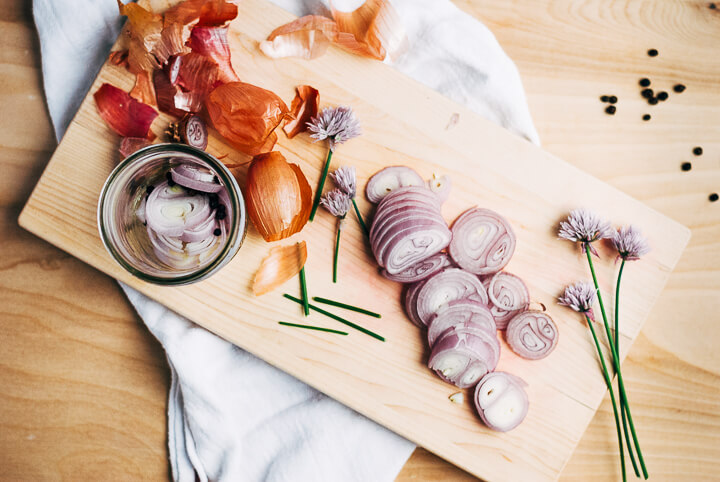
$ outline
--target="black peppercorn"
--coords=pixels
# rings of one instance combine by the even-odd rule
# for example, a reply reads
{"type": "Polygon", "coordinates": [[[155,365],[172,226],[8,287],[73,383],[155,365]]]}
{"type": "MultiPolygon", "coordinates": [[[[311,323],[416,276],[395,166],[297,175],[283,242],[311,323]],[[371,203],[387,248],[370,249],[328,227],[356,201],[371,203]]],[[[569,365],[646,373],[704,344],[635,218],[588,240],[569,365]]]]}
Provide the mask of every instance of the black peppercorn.
{"type": "Polygon", "coordinates": [[[616,111],[616,107],[613,105],[609,105],[611,106],[606,107],[605,112],[610,115],[614,115],[616,111]]]}
{"type": "Polygon", "coordinates": [[[614,104],[617,103],[618,99],[617,97],[613,95],[614,96],[610,96],[608,101],[610,104],[614,104]]]}
{"type": "Polygon", "coordinates": [[[602,95],[600,98],[601,102],[609,102],[609,96],[605,95],[602,95]]]}
{"type": "Polygon", "coordinates": [[[221,220],[225,219],[226,215],[226,213],[221,211],[218,211],[217,215],[216,213],[216,219],[221,220]]]}
{"type": "Polygon", "coordinates": [[[216,228],[213,232],[214,235],[216,236],[220,236],[221,232],[221,229],[220,228],[216,228]]]}
{"type": "Polygon", "coordinates": [[[649,121],[651,119],[651,115],[649,114],[644,114],[642,118],[644,122],[645,121],[649,121]]]}
{"type": "Polygon", "coordinates": [[[715,3],[710,3],[709,6],[709,8],[714,10],[714,9],[718,8],[717,7],[715,3]]]}
{"type": "Polygon", "coordinates": [[[651,82],[650,79],[646,78],[642,78],[639,82],[639,85],[643,87],[647,87],[650,86],[651,82]]]}
{"type": "Polygon", "coordinates": [[[662,91],[657,94],[658,101],[664,101],[668,99],[668,93],[664,91],[662,91]]]}
{"type": "Polygon", "coordinates": [[[657,49],[649,49],[647,52],[647,53],[650,57],[654,57],[658,55],[659,53],[657,49]]]}
{"type": "Polygon", "coordinates": [[[146,190],[146,191],[148,194],[152,193],[155,187],[154,185],[149,185],[146,190]]]}
{"type": "Polygon", "coordinates": [[[682,84],[676,84],[673,88],[673,90],[677,93],[682,93],[686,88],[686,86],[682,84]]]}
{"type": "Polygon", "coordinates": [[[648,88],[641,91],[641,95],[645,98],[651,98],[654,94],[653,90],[648,88]]]}
{"type": "Polygon", "coordinates": [[[714,202],[718,201],[718,200],[720,197],[717,193],[713,193],[708,196],[709,201],[714,202]]]}
{"type": "Polygon", "coordinates": [[[648,103],[651,105],[656,105],[658,103],[658,99],[655,97],[653,97],[648,99],[648,103]]]}
{"type": "Polygon", "coordinates": [[[681,165],[681,170],[684,171],[690,171],[692,168],[692,164],[689,162],[683,162],[681,165]]]}
{"type": "Polygon", "coordinates": [[[695,156],[699,156],[703,154],[703,149],[700,147],[695,147],[692,152],[695,156]]]}

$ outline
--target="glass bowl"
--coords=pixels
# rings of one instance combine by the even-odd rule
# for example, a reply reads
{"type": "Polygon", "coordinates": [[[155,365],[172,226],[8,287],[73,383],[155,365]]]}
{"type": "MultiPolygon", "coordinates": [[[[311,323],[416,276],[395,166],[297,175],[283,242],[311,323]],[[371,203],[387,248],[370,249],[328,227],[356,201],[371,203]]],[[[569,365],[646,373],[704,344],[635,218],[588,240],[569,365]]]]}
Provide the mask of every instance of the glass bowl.
{"type": "MultiPolygon", "coordinates": [[[[242,193],[234,177],[222,162],[204,151],[182,144],[155,144],[139,150],[124,159],[111,173],[103,186],[98,203],[98,226],[103,243],[110,254],[123,268],[136,277],[148,282],[164,285],[180,285],[193,283],[209,277],[220,269],[234,257],[243,242],[247,228],[246,208],[242,193]],[[170,169],[181,165],[208,170],[214,174],[214,181],[223,187],[215,198],[215,206],[225,205],[225,213],[223,217],[216,216],[218,228],[214,232],[217,238],[209,238],[213,248],[199,255],[192,254],[187,243],[181,243],[178,251],[172,251],[173,256],[183,256],[182,263],[173,264],[156,251],[157,243],[156,233],[148,228],[144,215],[145,202],[154,188],[169,179],[170,169]],[[155,243],[151,242],[150,236],[155,236],[155,243]]],[[[214,196],[195,191],[195,195],[214,196]]],[[[217,206],[214,212],[219,213],[217,206]]]]}

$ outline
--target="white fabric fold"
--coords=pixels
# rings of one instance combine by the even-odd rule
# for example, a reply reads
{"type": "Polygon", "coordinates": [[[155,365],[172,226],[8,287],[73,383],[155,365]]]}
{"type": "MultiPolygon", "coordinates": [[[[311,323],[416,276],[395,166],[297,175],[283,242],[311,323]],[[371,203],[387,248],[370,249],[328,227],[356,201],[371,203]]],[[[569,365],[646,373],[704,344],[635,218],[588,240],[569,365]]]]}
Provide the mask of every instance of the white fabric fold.
{"type": "MultiPolygon", "coordinates": [[[[211,480],[248,481],[392,481],[414,449],[413,444],[257,358],[214,335],[123,284],[125,293],[147,326],[165,349],[172,376],[168,400],[168,448],[173,477],[176,481],[211,480]]],[[[393,67],[535,143],[539,143],[527,106],[518,72],[487,27],[461,11],[448,0],[393,0],[407,30],[411,48],[393,67]]],[[[41,45],[45,92],[56,135],[60,139],[106,57],[121,27],[115,0],[33,0],[33,10],[41,45]]],[[[273,0],[278,5],[299,16],[328,7],[316,0],[273,0]]]]}

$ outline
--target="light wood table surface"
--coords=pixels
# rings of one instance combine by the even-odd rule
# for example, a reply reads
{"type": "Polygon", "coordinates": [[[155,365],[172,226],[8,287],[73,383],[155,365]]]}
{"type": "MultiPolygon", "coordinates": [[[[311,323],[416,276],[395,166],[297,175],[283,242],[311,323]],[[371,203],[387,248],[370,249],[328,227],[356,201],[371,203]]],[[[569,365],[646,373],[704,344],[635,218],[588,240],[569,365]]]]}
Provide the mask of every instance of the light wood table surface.
{"type": "MultiPolygon", "coordinates": [[[[714,10],[706,1],[648,0],[456,0],[461,8],[487,23],[521,70],[533,116],[545,148],[692,228],[693,239],[625,363],[624,370],[638,430],[652,480],[720,480],[720,286],[720,202],[710,203],[707,195],[720,191],[720,2],[714,10]],[[639,96],[639,78],[649,76],[655,89],[671,92],[669,101],[651,107],[639,96]],[[598,98],[602,93],[619,97],[616,116],[606,115],[598,98]],[[684,94],[674,94],[671,87],[680,81],[688,87],[684,94]],[[692,171],[680,172],[683,160],[693,163],[692,171]],[[701,145],[705,154],[696,158],[690,150],[701,145]],[[651,59],[645,51],[657,48],[661,54],[651,59]],[[644,112],[653,115],[649,123],[640,120],[644,112]]],[[[39,47],[32,21],[30,0],[0,0],[0,480],[87,480],[168,479],[165,418],[168,369],[161,348],[144,327],[114,281],[19,228],[15,220],[56,145],[42,91],[39,47]]],[[[612,411],[606,398],[562,475],[566,480],[617,480],[619,476],[612,411]]],[[[470,480],[471,476],[418,448],[397,480],[470,480]]]]}

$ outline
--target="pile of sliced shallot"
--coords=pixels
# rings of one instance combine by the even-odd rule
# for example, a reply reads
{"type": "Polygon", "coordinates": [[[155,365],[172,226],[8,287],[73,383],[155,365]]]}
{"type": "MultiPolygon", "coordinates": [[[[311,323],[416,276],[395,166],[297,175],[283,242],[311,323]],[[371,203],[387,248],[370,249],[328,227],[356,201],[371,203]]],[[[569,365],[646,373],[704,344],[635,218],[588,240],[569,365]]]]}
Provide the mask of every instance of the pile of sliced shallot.
{"type": "Polygon", "coordinates": [[[521,278],[503,270],[513,255],[516,244],[515,233],[506,219],[492,210],[477,207],[467,210],[449,227],[441,213],[442,204],[450,195],[450,180],[446,177],[434,178],[427,182],[410,167],[394,166],[379,171],[366,184],[366,197],[377,206],[370,233],[371,248],[384,277],[407,284],[404,302],[407,315],[413,323],[426,330],[428,343],[431,349],[428,365],[441,379],[460,388],[476,387],[474,399],[476,409],[487,426],[494,430],[507,431],[517,426],[527,414],[528,399],[522,379],[504,372],[495,372],[500,356],[501,347],[496,330],[505,330],[508,345],[519,356],[534,360],[546,357],[557,344],[558,332],[554,321],[543,311],[529,310],[530,294],[521,278]]]}
{"type": "Polygon", "coordinates": [[[156,185],[148,187],[146,195],[136,212],[138,219],[145,224],[150,242],[159,261],[174,269],[192,269],[201,267],[212,261],[225,244],[228,232],[228,211],[230,207],[227,192],[210,170],[187,163],[181,163],[171,168],[167,173],[166,180],[156,185]]]}

